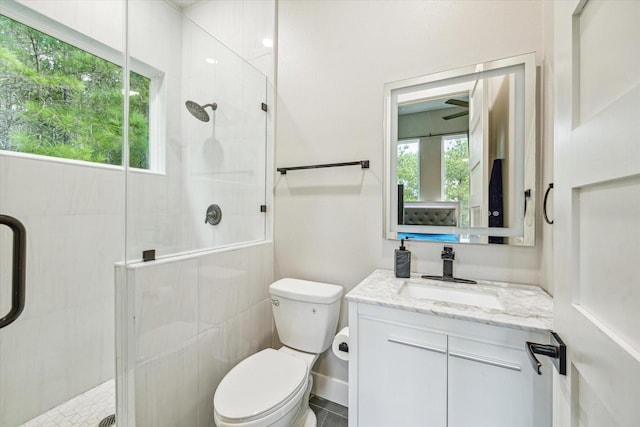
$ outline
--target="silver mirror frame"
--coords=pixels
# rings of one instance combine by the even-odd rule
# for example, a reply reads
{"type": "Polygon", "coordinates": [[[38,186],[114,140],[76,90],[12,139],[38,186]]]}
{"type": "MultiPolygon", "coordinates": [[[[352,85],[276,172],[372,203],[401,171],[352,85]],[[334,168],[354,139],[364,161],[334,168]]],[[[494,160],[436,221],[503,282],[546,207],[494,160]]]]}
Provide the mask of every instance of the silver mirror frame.
{"type": "Polygon", "coordinates": [[[535,245],[536,155],[536,75],[535,52],[521,55],[389,83],[384,85],[384,192],[384,239],[396,239],[399,232],[409,233],[448,234],[458,235],[462,243],[486,243],[488,236],[504,236],[510,245],[531,246],[535,245]],[[510,69],[524,71],[523,79],[516,78],[516,100],[521,99],[524,104],[520,107],[523,114],[515,114],[515,175],[513,200],[515,217],[513,226],[501,228],[479,227],[458,227],[398,225],[397,193],[396,176],[396,154],[392,147],[397,147],[398,135],[398,97],[414,91],[446,86],[468,81],[481,77],[503,74],[510,69]],[[525,189],[529,191],[525,199],[525,189]]]}

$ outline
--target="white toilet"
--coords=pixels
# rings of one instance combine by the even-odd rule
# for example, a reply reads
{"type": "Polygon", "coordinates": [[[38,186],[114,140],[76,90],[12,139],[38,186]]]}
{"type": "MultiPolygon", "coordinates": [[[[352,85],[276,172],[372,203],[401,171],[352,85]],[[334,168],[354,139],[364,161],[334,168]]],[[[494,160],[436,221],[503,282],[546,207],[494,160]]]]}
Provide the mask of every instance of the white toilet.
{"type": "Polygon", "coordinates": [[[311,369],[320,354],[330,347],[336,331],[343,288],[336,285],[287,278],[280,280],[269,286],[275,322],[279,337],[283,345],[279,350],[267,349],[252,355],[235,366],[221,381],[214,395],[214,418],[218,427],[316,427],[316,418],[308,403],[312,384],[311,369]]]}

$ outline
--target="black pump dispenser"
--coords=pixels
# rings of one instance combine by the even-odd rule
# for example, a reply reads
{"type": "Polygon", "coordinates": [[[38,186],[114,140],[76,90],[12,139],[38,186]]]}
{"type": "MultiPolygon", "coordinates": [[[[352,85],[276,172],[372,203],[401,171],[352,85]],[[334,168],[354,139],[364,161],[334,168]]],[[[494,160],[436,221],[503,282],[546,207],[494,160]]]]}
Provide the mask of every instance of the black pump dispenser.
{"type": "Polygon", "coordinates": [[[395,276],[398,278],[410,278],[410,269],[411,255],[410,251],[406,250],[404,243],[406,238],[402,238],[400,248],[395,250],[394,268],[395,276]]]}

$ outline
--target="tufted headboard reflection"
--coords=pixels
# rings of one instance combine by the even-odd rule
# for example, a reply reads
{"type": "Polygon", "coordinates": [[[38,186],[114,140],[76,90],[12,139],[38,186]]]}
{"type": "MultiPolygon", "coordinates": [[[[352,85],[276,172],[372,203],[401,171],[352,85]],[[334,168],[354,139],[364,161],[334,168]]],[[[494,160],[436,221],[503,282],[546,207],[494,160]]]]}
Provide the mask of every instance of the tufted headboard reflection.
{"type": "Polygon", "coordinates": [[[404,225],[418,225],[441,226],[457,226],[459,215],[459,202],[405,202],[404,207],[404,225]]]}

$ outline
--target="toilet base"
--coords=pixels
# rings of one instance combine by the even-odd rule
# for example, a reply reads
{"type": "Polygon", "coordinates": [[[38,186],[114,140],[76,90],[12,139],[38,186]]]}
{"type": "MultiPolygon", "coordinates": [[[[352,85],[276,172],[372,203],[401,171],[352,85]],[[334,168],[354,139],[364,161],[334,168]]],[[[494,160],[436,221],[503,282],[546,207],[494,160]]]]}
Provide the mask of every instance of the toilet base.
{"type": "Polygon", "coordinates": [[[301,427],[317,427],[317,419],[315,414],[311,408],[307,408],[307,413],[305,418],[301,427]]]}

